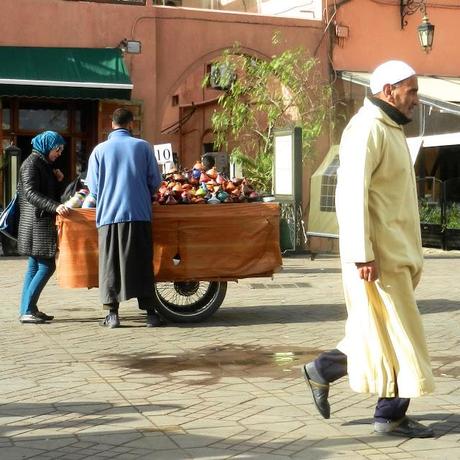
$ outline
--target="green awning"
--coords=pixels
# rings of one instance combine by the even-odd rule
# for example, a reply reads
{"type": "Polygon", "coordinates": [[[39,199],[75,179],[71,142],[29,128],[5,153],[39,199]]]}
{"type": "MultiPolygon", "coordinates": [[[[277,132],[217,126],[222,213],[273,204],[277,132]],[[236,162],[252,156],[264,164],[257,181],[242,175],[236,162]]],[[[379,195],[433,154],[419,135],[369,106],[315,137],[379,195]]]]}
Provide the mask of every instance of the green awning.
{"type": "Polygon", "coordinates": [[[65,48],[0,46],[0,96],[19,96],[84,99],[130,99],[132,84],[124,63],[121,51],[117,48],[65,48]]]}

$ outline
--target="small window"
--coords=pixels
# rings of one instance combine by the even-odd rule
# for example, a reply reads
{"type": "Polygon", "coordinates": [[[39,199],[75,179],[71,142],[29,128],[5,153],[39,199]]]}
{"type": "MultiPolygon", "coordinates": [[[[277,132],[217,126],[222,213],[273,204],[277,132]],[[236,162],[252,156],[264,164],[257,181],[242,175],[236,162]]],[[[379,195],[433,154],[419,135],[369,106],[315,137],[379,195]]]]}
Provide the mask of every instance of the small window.
{"type": "Polygon", "coordinates": [[[236,74],[233,66],[225,63],[213,63],[207,65],[207,74],[209,75],[209,79],[208,86],[214,89],[219,90],[225,91],[229,90],[236,79],[236,74]]]}
{"type": "Polygon", "coordinates": [[[179,104],[179,94],[178,96],[177,94],[172,96],[172,106],[178,106],[179,104]]]}
{"type": "Polygon", "coordinates": [[[154,0],[153,3],[155,5],[168,6],[172,6],[177,7],[182,5],[182,0],[154,0]]]}
{"type": "Polygon", "coordinates": [[[68,110],[36,109],[19,109],[19,127],[21,130],[32,131],[54,130],[60,132],[67,132],[68,128],[68,110]]]}
{"type": "Polygon", "coordinates": [[[9,108],[3,108],[2,111],[2,129],[7,130],[11,129],[11,112],[9,108]]]}

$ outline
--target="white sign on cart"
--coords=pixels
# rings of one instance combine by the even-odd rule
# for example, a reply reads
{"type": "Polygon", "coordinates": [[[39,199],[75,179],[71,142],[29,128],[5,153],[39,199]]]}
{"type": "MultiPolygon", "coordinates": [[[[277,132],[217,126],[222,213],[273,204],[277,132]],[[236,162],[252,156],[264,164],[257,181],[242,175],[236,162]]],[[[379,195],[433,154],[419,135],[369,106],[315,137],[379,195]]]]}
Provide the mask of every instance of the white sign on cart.
{"type": "Polygon", "coordinates": [[[161,169],[162,173],[164,173],[174,166],[174,161],[172,147],[170,143],[163,144],[153,145],[154,152],[157,162],[161,169]]]}

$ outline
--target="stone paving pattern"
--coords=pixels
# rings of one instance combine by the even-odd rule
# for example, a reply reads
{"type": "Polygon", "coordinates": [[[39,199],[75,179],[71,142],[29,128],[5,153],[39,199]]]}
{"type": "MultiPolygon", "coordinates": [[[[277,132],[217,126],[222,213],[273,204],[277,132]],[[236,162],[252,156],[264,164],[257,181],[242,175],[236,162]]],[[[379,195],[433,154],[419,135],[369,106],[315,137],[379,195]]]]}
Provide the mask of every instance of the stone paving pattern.
{"type": "Polygon", "coordinates": [[[460,459],[460,286],[459,279],[460,253],[427,250],[424,275],[417,296],[427,334],[437,386],[435,394],[411,401],[410,412],[416,419],[433,427],[437,434],[436,439],[414,440],[377,436],[372,433],[372,416],[376,397],[369,395],[352,393],[345,378],[333,385],[331,392],[332,418],[326,422],[317,414],[300,373],[301,365],[323,350],[333,348],[343,334],[345,313],[341,288],[339,259],[334,256],[285,258],[283,271],[272,279],[249,279],[229,284],[226,300],[220,310],[207,322],[194,325],[171,324],[167,327],[155,329],[145,328],[145,317],[132,300],[121,305],[122,328],[110,330],[100,327],[97,323],[103,315],[96,290],[62,290],[53,278],[43,292],[39,308],[57,317],[52,323],[43,325],[21,325],[18,321],[18,302],[26,261],[22,258],[0,257],[0,318],[1,322],[0,359],[0,460],[29,459],[228,459],[460,459]]]}

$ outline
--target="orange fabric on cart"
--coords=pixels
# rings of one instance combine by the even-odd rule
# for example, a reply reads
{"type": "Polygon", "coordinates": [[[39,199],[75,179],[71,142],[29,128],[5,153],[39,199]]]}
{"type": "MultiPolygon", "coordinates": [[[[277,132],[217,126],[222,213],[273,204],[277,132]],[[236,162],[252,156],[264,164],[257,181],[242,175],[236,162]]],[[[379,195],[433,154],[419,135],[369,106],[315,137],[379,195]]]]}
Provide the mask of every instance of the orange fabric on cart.
{"type": "Polygon", "coordinates": [[[59,285],[63,287],[75,288],[80,287],[87,287],[89,288],[98,286],[98,243],[97,230],[95,224],[95,209],[76,209],[71,211],[69,217],[57,216],[58,238],[59,251],[57,257],[56,271],[59,285]]]}
{"type": "MultiPolygon", "coordinates": [[[[280,269],[282,262],[279,244],[279,205],[271,203],[249,203],[245,204],[154,206],[152,230],[154,246],[154,275],[156,281],[223,280],[263,276],[270,276],[280,269]],[[180,262],[176,265],[172,259],[179,255],[180,262]]],[[[61,287],[96,287],[98,283],[98,267],[97,234],[94,209],[73,209],[69,217],[58,217],[59,253],[57,268],[58,281],[61,287]]]]}

